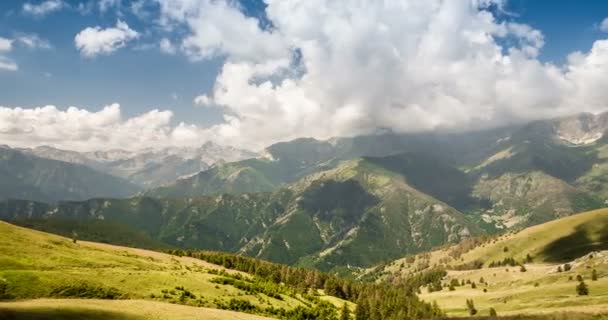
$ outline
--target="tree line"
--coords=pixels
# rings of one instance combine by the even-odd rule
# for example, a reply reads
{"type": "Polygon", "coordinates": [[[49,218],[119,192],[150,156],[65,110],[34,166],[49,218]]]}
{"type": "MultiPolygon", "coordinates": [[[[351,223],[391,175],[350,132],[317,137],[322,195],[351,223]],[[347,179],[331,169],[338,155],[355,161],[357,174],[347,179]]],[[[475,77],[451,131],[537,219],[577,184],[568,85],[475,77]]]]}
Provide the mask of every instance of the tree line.
{"type": "MultiPolygon", "coordinates": [[[[328,295],[343,299],[357,304],[355,315],[355,320],[371,320],[414,319],[439,317],[444,315],[437,304],[430,304],[422,301],[415,295],[420,288],[445,276],[445,270],[432,270],[407,279],[395,279],[391,282],[375,283],[364,282],[347,279],[315,270],[278,264],[248,257],[220,252],[200,250],[187,250],[178,249],[167,251],[175,255],[192,257],[231,269],[248,273],[260,280],[289,286],[305,294],[322,290],[328,295]]],[[[337,319],[338,311],[332,312],[327,311],[328,305],[322,305],[320,309],[313,307],[307,311],[299,308],[296,312],[286,312],[284,319],[337,319]],[[323,317],[314,317],[315,313],[323,317]],[[335,316],[328,316],[331,312],[335,316]]]]}

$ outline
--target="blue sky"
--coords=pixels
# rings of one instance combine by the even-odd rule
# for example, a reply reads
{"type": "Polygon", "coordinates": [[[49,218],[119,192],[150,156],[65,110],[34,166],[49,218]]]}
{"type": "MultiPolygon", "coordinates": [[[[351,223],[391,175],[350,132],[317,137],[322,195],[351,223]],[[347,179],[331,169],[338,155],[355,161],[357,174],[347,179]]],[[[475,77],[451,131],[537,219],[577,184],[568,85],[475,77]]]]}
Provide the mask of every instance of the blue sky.
{"type": "MultiPolygon", "coordinates": [[[[515,73],[506,64],[493,70],[482,70],[444,77],[432,73],[433,65],[404,49],[396,60],[382,49],[391,47],[401,49],[396,37],[379,40],[374,28],[381,25],[396,35],[403,32],[430,38],[438,36],[427,30],[418,29],[414,23],[399,31],[400,21],[429,13],[422,8],[420,12],[389,10],[373,2],[366,6],[350,8],[348,1],[296,0],[270,1],[276,16],[269,18],[265,12],[266,4],[261,0],[241,0],[236,8],[233,1],[205,0],[198,1],[202,10],[215,10],[231,21],[214,20],[199,11],[191,20],[182,19],[169,29],[159,21],[169,14],[160,9],[161,0],[0,0],[0,39],[14,39],[11,50],[0,54],[18,65],[17,71],[0,70],[0,106],[32,108],[52,104],[63,110],[70,105],[96,112],[112,103],[120,103],[122,116],[126,119],[157,109],[173,111],[172,126],[182,122],[204,128],[223,123],[223,114],[233,115],[238,121],[202,134],[217,135],[229,143],[262,145],[303,135],[321,137],[367,133],[378,127],[388,127],[398,131],[420,130],[445,126],[467,126],[482,119],[490,126],[566,113],[582,109],[567,99],[590,91],[564,92],[563,83],[582,88],[601,82],[582,73],[575,78],[564,71],[557,76],[548,68],[527,69],[529,65],[519,64],[515,73]],[[119,19],[139,35],[110,53],[86,56],[75,46],[75,36],[88,28],[114,29],[119,19]],[[237,81],[240,73],[226,74],[224,96],[213,97],[212,87],[220,81],[218,75],[227,61],[235,62],[238,68],[261,62],[274,64],[270,72],[252,71],[247,75],[249,83],[257,83],[260,79],[291,80],[297,84],[268,88],[261,86],[248,87],[237,81]],[[363,16],[368,12],[382,12],[369,30],[361,29],[356,20],[341,22],[352,23],[350,30],[337,28],[330,15],[316,15],[320,12],[336,13],[336,17],[363,16]],[[169,38],[175,45],[192,39],[195,50],[211,50],[220,54],[202,54],[204,58],[193,61],[194,54],[178,50],[175,54],[162,53],[158,46],[162,38],[169,38]],[[531,92],[521,92],[513,102],[496,96],[482,97],[474,92],[489,83],[488,93],[516,87],[531,88],[531,92]],[[24,6],[50,2],[66,3],[61,9],[42,15],[27,13],[24,6]],[[31,48],[16,40],[25,35],[36,35],[50,44],[50,48],[31,48]],[[194,98],[205,94],[213,102],[210,107],[195,106],[194,98]],[[252,30],[241,14],[261,20],[258,30],[252,30]],[[293,57],[296,52],[303,57],[292,59],[287,70],[276,57],[293,57]],[[144,3],[144,15],[137,15],[131,10],[132,4],[144,3]],[[405,61],[411,65],[403,74],[392,73],[405,61]],[[301,78],[292,75],[306,75],[303,65],[321,71],[301,78]],[[103,11],[98,7],[101,1],[120,3],[103,11]],[[313,38],[317,47],[293,48],[294,44],[302,45],[313,38]],[[504,75],[512,73],[521,78],[503,79],[504,75]],[[213,44],[204,42],[220,34],[213,44]],[[376,57],[383,57],[382,63],[372,63],[376,57]],[[226,108],[213,106],[219,100],[226,108]],[[328,30],[336,31],[331,35],[322,34],[328,30]],[[298,21],[303,17],[314,21],[298,21]],[[300,79],[312,79],[309,84],[300,79]]],[[[505,58],[518,59],[517,55],[509,56],[509,49],[523,50],[539,38],[534,29],[542,32],[544,43],[539,53],[526,57],[528,62],[550,63],[560,67],[568,65],[567,55],[578,50],[586,55],[597,42],[599,55],[603,55],[600,44],[608,35],[598,27],[608,15],[608,1],[542,0],[509,0],[503,10],[492,10],[496,24],[483,31],[492,33],[502,24],[509,36],[492,40],[503,46],[505,58]]],[[[481,48],[475,41],[468,43],[454,41],[449,33],[446,38],[437,38],[442,51],[429,53],[428,58],[439,59],[454,54],[444,66],[466,65],[473,69],[479,63],[457,55],[464,50],[490,50],[491,46],[481,48]]],[[[462,28],[462,33],[468,33],[471,26],[484,25],[481,20],[469,25],[468,21],[480,18],[473,16],[459,20],[467,1],[446,1],[443,5],[459,19],[439,21],[439,16],[423,16],[418,20],[434,23],[458,23],[448,28],[462,28]]],[[[594,101],[585,101],[592,111],[601,110],[603,98],[594,97],[594,101]]],[[[0,115],[0,140],[2,136],[2,115],[0,115]]]]}

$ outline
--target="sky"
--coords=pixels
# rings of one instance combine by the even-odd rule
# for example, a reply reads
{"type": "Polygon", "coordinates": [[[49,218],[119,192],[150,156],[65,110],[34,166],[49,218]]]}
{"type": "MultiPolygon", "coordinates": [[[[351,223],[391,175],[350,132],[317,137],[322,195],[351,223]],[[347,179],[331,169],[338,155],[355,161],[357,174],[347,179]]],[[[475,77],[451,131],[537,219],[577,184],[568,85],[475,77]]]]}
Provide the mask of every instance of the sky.
{"type": "Polygon", "coordinates": [[[174,146],[196,146],[208,141],[256,150],[277,142],[307,136],[319,138],[365,134],[387,129],[400,132],[491,127],[582,112],[600,112],[608,109],[608,1],[543,0],[355,0],[31,0],[0,1],[0,144],[24,147],[46,145],[81,151],[118,148],[129,149],[174,146]]]}

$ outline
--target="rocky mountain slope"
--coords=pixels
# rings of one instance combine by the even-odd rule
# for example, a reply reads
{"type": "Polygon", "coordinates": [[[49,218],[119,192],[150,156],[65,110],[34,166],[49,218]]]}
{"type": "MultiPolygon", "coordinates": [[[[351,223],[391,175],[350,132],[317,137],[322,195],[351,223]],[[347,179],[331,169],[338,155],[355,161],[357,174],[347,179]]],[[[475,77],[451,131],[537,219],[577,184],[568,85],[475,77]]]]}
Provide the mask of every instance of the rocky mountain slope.
{"type": "Polygon", "coordinates": [[[30,149],[20,149],[21,152],[39,157],[88,166],[98,171],[116,176],[127,180],[144,188],[150,188],[173,182],[179,178],[192,175],[208,168],[212,165],[219,162],[232,162],[255,157],[255,153],[231,147],[220,146],[211,142],[208,142],[197,148],[179,147],[173,147],[156,150],[145,150],[136,152],[121,150],[117,150],[86,152],[80,152],[56,149],[48,146],[43,146],[30,149]]]}
{"type": "Polygon", "coordinates": [[[86,166],[32,156],[10,148],[0,147],[0,199],[14,198],[19,199],[29,199],[43,201],[72,200],[82,200],[94,197],[128,197],[138,192],[141,188],[123,179],[99,172],[86,166]]]}
{"type": "MultiPolygon", "coordinates": [[[[209,249],[240,253],[287,264],[312,266],[327,270],[349,266],[369,266],[389,258],[420,251],[450,242],[457,242],[472,235],[479,235],[479,229],[467,220],[464,215],[446,204],[414,188],[399,174],[365,159],[342,162],[333,169],[312,174],[273,192],[162,199],[139,197],[121,200],[109,199],[97,199],[84,202],[63,202],[48,204],[14,200],[0,203],[0,219],[42,228],[57,219],[68,219],[82,222],[109,221],[142,231],[150,237],[167,245],[180,247],[209,249]]],[[[81,232],[86,237],[86,229],[81,232]]]]}

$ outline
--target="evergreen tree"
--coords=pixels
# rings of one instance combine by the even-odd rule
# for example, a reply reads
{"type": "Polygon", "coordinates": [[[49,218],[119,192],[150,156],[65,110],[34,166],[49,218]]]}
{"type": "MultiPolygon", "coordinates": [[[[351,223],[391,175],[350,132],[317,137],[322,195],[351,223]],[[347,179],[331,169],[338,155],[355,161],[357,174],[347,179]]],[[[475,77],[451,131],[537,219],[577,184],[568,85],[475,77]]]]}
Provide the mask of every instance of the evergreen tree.
{"type": "Polygon", "coordinates": [[[576,287],[577,294],[581,296],[585,295],[589,295],[589,291],[588,287],[585,283],[584,281],[581,281],[576,287]]]}
{"type": "Polygon", "coordinates": [[[489,315],[491,318],[495,318],[497,317],[497,313],[495,309],[492,306],[489,310],[489,315]]]}
{"type": "Polygon", "coordinates": [[[526,272],[527,270],[523,264],[520,266],[520,272],[526,272]]]}
{"type": "Polygon", "coordinates": [[[579,282],[583,282],[583,279],[581,275],[577,275],[576,278],[577,281],[579,282]]]}
{"type": "Polygon", "coordinates": [[[361,298],[357,301],[357,306],[355,312],[355,319],[358,320],[368,320],[370,315],[369,308],[368,304],[366,300],[361,298]]]}
{"type": "Polygon", "coordinates": [[[344,303],[343,308],[342,307],[341,313],[340,320],[349,320],[351,319],[350,315],[350,311],[349,311],[347,303],[344,303]]]}
{"type": "Polygon", "coordinates": [[[467,299],[466,302],[467,308],[469,312],[470,315],[473,316],[477,314],[477,310],[474,305],[474,301],[471,299],[467,299]]]}
{"type": "Polygon", "coordinates": [[[598,279],[598,277],[597,270],[595,269],[592,270],[592,275],[591,277],[592,281],[597,281],[598,279]]]}

